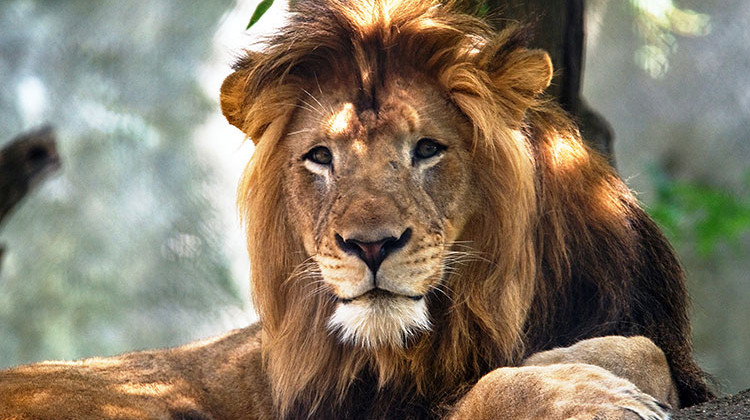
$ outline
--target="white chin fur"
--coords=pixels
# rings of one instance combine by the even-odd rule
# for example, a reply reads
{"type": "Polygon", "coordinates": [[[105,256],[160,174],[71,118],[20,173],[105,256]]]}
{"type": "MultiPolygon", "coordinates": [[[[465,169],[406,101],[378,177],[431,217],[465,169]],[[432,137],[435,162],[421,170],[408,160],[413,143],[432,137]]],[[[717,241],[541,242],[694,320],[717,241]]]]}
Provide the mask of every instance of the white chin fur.
{"type": "Polygon", "coordinates": [[[369,348],[386,346],[403,347],[409,337],[416,333],[430,330],[431,326],[425,299],[421,299],[417,301],[404,297],[384,299],[358,299],[348,303],[339,303],[334,313],[328,321],[328,327],[330,331],[338,333],[341,341],[369,348]]]}

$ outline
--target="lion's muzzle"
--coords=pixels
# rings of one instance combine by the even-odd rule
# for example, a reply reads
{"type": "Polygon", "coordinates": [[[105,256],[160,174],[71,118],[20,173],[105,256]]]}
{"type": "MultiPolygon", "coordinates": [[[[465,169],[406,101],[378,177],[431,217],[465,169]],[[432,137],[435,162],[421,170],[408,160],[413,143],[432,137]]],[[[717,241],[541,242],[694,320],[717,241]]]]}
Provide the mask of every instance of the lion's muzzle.
{"type": "Polygon", "coordinates": [[[378,347],[382,346],[403,347],[410,336],[431,330],[431,323],[425,295],[433,287],[434,275],[440,272],[439,251],[433,259],[424,257],[430,248],[420,226],[398,229],[392,229],[382,225],[362,229],[348,230],[343,229],[333,235],[337,251],[341,253],[338,257],[321,254],[317,256],[324,280],[334,287],[332,291],[337,303],[327,326],[332,332],[336,332],[341,341],[368,347],[378,347]],[[426,264],[429,259],[432,264],[426,264]]]}

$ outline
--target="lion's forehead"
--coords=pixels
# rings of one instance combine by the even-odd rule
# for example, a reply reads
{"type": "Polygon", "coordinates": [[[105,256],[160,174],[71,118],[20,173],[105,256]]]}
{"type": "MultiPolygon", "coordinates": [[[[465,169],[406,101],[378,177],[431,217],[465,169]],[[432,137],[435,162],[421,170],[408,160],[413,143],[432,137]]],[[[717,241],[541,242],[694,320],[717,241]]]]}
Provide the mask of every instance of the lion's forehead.
{"type": "Polygon", "coordinates": [[[399,100],[392,100],[375,110],[370,108],[362,110],[358,109],[356,105],[350,101],[338,102],[330,106],[331,110],[319,120],[319,131],[322,136],[336,141],[349,143],[353,151],[361,153],[365,151],[368,145],[378,141],[391,140],[415,133],[422,129],[423,118],[420,114],[418,108],[409,103],[399,100]]]}
{"type": "Polygon", "coordinates": [[[445,100],[441,92],[421,75],[406,72],[406,74],[392,74],[370,94],[374,99],[363,102],[361,87],[347,78],[336,78],[311,82],[310,89],[305,89],[306,94],[302,99],[299,111],[304,120],[316,126],[316,135],[320,138],[347,140],[353,143],[358,140],[360,144],[376,141],[379,136],[386,135],[396,136],[419,131],[430,125],[430,120],[440,118],[445,100]]]}

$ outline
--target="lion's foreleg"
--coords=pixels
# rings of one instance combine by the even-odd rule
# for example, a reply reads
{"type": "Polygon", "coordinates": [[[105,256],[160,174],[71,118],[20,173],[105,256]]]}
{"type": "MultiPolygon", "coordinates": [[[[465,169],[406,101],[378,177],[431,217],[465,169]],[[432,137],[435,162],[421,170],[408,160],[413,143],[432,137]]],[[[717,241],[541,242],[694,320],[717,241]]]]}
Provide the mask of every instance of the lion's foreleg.
{"type": "Polygon", "coordinates": [[[560,348],[534,354],[523,361],[523,366],[543,366],[561,363],[584,363],[599,366],[619,377],[629,380],[642,391],[652,396],[661,403],[669,406],[674,409],[679,408],[679,402],[676,388],[664,353],[648,338],[640,336],[631,337],[615,336],[609,336],[584,340],[570,347],[560,348]]]}
{"type": "Polygon", "coordinates": [[[664,354],[649,340],[642,337],[625,338],[613,336],[586,340],[570,347],[551,350],[533,355],[526,360],[522,366],[496,369],[483,377],[458,404],[451,418],[476,420],[485,418],[530,419],[544,418],[609,419],[642,418],[655,419],[668,418],[668,410],[676,404],[676,393],[664,354]]]}

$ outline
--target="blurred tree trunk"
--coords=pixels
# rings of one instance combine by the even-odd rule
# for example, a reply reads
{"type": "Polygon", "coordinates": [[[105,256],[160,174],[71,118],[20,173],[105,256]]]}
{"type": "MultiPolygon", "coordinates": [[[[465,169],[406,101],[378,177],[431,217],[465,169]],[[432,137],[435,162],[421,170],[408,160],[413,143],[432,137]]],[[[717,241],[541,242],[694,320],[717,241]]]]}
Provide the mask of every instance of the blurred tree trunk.
{"type": "MultiPolygon", "coordinates": [[[[52,129],[48,127],[40,129],[20,135],[0,149],[0,226],[5,218],[11,211],[26,195],[30,191],[51,173],[60,168],[60,162],[52,129]]],[[[3,247],[0,243],[0,264],[4,251],[3,247]]]]}
{"type": "Polygon", "coordinates": [[[544,49],[550,54],[555,70],[555,76],[548,90],[577,121],[585,141],[606,156],[614,165],[613,144],[613,132],[606,120],[589,107],[581,97],[584,51],[584,0],[486,0],[490,15],[500,17],[505,21],[509,20],[531,25],[534,35],[531,47],[544,49]]]}

